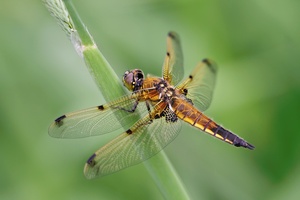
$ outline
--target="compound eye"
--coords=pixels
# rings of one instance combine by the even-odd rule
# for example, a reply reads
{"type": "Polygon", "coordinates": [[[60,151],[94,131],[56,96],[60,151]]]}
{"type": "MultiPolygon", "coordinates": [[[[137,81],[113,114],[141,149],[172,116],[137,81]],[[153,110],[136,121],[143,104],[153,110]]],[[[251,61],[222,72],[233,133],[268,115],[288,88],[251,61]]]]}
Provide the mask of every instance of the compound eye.
{"type": "Polygon", "coordinates": [[[140,70],[136,70],[137,75],[136,75],[139,80],[143,79],[144,77],[144,75],[142,71],[140,70]]]}
{"type": "Polygon", "coordinates": [[[123,76],[123,83],[126,88],[131,91],[133,90],[134,86],[134,74],[130,71],[126,71],[123,76]]]}

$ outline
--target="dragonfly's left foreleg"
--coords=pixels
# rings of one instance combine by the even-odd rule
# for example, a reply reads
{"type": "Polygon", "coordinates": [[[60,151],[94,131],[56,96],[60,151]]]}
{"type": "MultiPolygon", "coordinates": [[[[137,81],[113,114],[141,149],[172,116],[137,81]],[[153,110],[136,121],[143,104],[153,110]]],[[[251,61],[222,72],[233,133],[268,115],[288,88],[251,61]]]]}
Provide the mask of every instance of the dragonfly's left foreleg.
{"type": "Polygon", "coordinates": [[[113,108],[121,110],[132,113],[135,111],[139,103],[139,102],[138,98],[134,103],[130,109],[127,109],[123,107],[119,106],[117,106],[113,107],[113,108]]]}

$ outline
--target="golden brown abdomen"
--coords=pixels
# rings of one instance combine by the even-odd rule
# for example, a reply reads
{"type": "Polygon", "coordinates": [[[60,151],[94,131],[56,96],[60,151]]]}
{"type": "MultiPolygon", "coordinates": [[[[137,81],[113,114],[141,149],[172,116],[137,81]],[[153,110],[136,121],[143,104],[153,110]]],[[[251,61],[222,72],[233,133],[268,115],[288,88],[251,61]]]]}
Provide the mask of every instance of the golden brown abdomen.
{"type": "Polygon", "coordinates": [[[183,99],[181,99],[177,97],[173,98],[171,102],[173,110],[178,117],[179,118],[197,128],[217,138],[235,146],[240,147],[240,146],[251,149],[254,149],[254,146],[253,146],[238,136],[220,126],[213,121],[198,110],[190,103],[183,99]]]}

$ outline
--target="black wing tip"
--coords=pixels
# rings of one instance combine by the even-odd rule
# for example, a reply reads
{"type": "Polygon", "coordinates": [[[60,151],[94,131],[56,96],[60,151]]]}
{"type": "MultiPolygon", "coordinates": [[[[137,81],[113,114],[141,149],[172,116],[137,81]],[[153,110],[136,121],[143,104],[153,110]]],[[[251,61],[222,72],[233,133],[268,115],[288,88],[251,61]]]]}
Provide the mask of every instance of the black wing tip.
{"type": "Polygon", "coordinates": [[[212,65],[211,61],[209,60],[211,59],[205,58],[201,61],[203,62],[210,66],[211,65],[212,65]]]}
{"type": "Polygon", "coordinates": [[[175,31],[169,31],[168,33],[168,37],[172,38],[173,40],[177,40],[177,42],[180,42],[179,39],[180,41],[179,36],[175,31]]]}
{"type": "Polygon", "coordinates": [[[174,38],[175,38],[177,34],[173,31],[169,31],[168,34],[169,37],[174,38]]]}
{"type": "Polygon", "coordinates": [[[214,73],[216,73],[217,69],[217,66],[215,62],[210,59],[206,58],[201,61],[206,64],[213,72],[214,73]]]}

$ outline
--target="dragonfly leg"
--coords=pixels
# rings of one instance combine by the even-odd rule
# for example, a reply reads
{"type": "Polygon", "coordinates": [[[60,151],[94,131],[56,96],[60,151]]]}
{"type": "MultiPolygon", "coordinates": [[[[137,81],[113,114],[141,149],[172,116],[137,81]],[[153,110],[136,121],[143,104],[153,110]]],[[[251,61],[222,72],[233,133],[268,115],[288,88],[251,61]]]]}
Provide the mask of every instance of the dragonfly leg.
{"type": "Polygon", "coordinates": [[[150,121],[149,120],[149,124],[153,122],[153,119],[152,118],[150,105],[147,99],[146,101],[145,101],[148,112],[150,121]]]}
{"type": "Polygon", "coordinates": [[[128,109],[118,106],[114,107],[114,108],[122,110],[128,112],[133,113],[136,109],[139,102],[140,101],[136,100],[132,107],[133,108],[128,109]]]}

